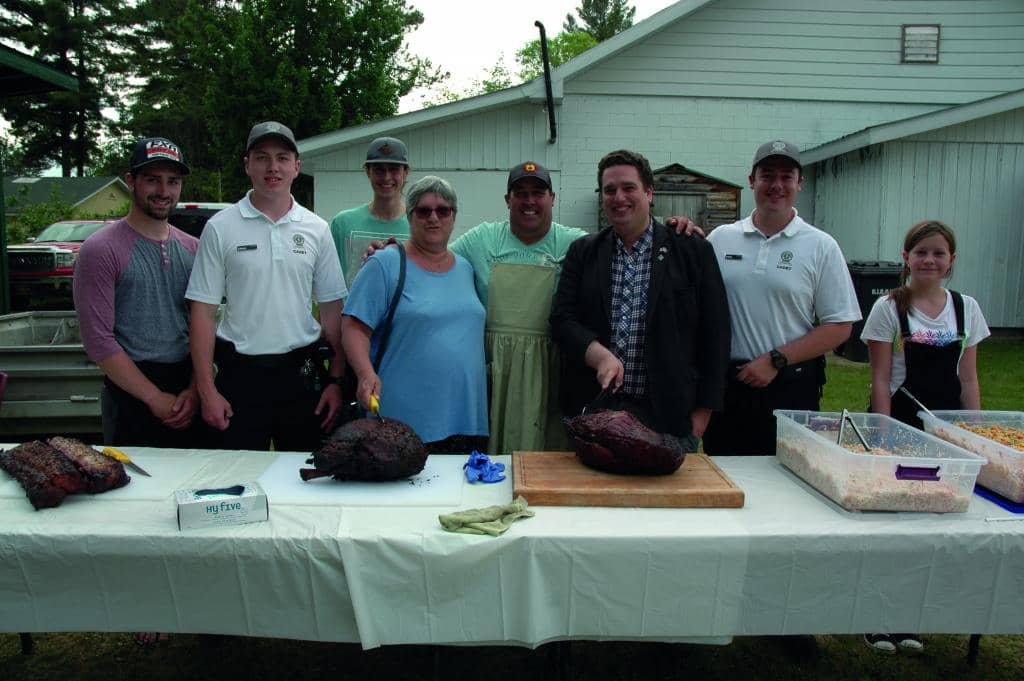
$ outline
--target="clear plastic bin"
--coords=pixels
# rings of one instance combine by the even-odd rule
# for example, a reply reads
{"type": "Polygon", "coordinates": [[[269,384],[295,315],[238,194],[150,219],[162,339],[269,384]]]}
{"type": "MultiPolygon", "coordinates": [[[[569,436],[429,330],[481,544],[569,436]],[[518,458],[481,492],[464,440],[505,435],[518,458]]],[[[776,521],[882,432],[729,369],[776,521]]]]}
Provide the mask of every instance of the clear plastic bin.
{"type": "Polygon", "coordinates": [[[985,459],[948,442],[880,414],[853,413],[849,415],[875,453],[865,453],[850,423],[843,430],[842,447],[837,442],[841,413],[775,410],[777,421],[777,458],[806,482],[847,510],[962,512],[967,510],[976,479],[985,459]]]}
{"type": "Polygon", "coordinates": [[[958,422],[981,427],[999,426],[1011,428],[1024,432],[1024,412],[995,411],[945,410],[933,412],[934,418],[923,412],[919,413],[926,431],[987,459],[989,463],[981,471],[977,479],[978,484],[1003,496],[1016,503],[1024,503],[1024,451],[1005,445],[956,425],[958,422]]]}

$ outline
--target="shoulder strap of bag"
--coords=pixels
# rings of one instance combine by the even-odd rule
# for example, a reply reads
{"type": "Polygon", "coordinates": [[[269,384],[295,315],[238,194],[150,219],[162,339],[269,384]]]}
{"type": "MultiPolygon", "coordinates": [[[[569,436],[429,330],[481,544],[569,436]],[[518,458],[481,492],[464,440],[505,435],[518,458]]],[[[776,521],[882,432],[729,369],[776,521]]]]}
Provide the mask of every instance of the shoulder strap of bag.
{"type": "Polygon", "coordinates": [[[403,292],[406,273],[406,253],[403,245],[398,242],[397,246],[399,250],[400,260],[399,276],[395,291],[390,303],[388,312],[381,335],[376,354],[373,363],[374,372],[378,371],[388,343],[392,328],[392,322],[397,305],[403,292]]]}

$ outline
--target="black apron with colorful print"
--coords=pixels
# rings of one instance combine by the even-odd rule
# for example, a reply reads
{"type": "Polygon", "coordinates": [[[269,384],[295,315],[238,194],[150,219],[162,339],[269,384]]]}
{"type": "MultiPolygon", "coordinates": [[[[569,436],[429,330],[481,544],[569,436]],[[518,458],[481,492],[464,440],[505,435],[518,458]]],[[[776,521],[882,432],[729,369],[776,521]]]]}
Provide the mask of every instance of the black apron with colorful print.
{"type": "MultiPolygon", "coordinates": [[[[912,342],[907,313],[898,313],[906,368],[906,377],[901,387],[905,388],[925,406],[932,410],[961,409],[961,386],[958,374],[958,364],[961,356],[964,337],[964,303],[961,293],[950,291],[956,316],[957,338],[944,347],[912,342]]],[[[919,407],[898,389],[892,396],[890,413],[893,418],[920,429],[924,425],[917,415],[919,407]]]]}

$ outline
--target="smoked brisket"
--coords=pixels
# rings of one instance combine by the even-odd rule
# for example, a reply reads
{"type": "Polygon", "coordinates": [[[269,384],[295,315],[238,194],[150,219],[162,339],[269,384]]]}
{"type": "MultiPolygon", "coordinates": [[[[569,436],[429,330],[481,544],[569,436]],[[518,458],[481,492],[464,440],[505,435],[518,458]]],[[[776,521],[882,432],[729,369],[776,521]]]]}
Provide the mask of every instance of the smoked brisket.
{"type": "Polygon", "coordinates": [[[36,509],[57,507],[68,494],[101,492],[125,485],[129,480],[121,463],[103,456],[77,440],[55,437],[48,442],[34,441],[22,444],[9,450],[0,452],[0,468],[17,480],[24,489],[29,500],[36,509]]]}
{"type": "Polygon", "coordinates": [[[299,469],[303,480],[332,475],[336,480],[386,481],[410,477],[418,473],[424,468],[428,454],[424,444],[412,429],[403,422],[392,419],[365,418],[352,421],[337,428],[307,462],[314,465],[315,469],[299,469]]]}
{"type": "Polygon", "coordinates": [[[77,440],[61,437],[53,437],[48,440],[49,445],[66,456],[79,469],[86,481],[86,491],[90,493],[99,493],[128,485],[129,478],[122,464],[101,453],[77,440]]]}
{"type": "Polygon", "coordinates": [[[675,439],[653,431],[629,412],[607,410],[583,414],[565,421],[572,445],[579,459],[587,466],[610,473],[640,475],[658,475],[671,474],[680,467],[686,455],[675,439]]]}

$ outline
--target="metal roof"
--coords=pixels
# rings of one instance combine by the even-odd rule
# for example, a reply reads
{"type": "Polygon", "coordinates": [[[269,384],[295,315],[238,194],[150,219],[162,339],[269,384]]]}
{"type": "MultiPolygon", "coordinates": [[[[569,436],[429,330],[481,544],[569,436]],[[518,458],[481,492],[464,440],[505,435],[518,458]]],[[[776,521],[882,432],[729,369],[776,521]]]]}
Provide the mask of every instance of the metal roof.
{"type": "Polygon", "coordinates": [[[77,79],[8,47],[0,44],[0,90],[5,98],[10,97],[42,93],[60,89],[77,92],[79,88],[77,79]]]}

